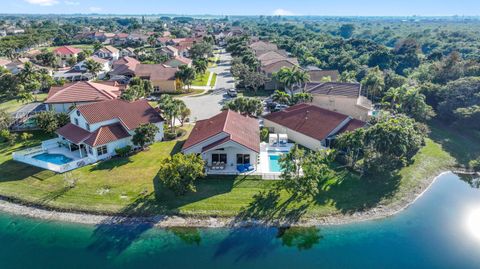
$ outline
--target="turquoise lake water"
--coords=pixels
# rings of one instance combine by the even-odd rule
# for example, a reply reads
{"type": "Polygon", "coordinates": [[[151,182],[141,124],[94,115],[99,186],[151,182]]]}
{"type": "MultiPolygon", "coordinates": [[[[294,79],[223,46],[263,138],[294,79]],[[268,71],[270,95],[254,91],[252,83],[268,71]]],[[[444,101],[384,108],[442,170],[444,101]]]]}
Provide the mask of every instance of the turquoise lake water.
{"type": "Polygon", "coordinates": [[[44,153],[37,155],[33,156],[33,158],[39,160],[55,164],[60,165],[62,165],[70,162],[74,160],[72,159],[60,154],[55,154],[44,153]]]}
{"type": "Polygon", "coordinates": [[[247,228],[243,229],[156,229],[146,225],[119,226],[111,225],[92,226],[33,220],[0,213],[0,268],[263,268],[475,268],[480,268],[480,190],[472,187],[467,181],[463,181],[453,174],[446,174],[439,179],[426,194],[407,210],[391,218],[347,225],[302,229],[247,228]]]}

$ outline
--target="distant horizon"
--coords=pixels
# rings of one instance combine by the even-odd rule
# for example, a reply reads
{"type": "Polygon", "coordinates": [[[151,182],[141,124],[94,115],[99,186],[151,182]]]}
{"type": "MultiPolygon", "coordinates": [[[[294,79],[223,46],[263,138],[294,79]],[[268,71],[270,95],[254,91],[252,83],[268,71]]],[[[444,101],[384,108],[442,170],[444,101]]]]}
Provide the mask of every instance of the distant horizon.
{"type": "Polygon", "coordinates": [[[480,2],[475,0],[405,0],[401,2],[393,2],[381,0],[364,0],[360,3],[354,0],[345,0],[334,2],[323,0],[260,0],[225,1],[221,0],[205,0],[201,2],[194,0],[183,0],[180,8],[176,5],[165,5],[160,1],[138,0],[133,3],[125,0],[19,0],[15,1],[3,0],[1,14],[6,15],[121,15],[129,16],[144,15],[172,15],[195,16],[277,16],[342,17],[451,17],[455,16],[464,17],[480,17],[480,2]]]}

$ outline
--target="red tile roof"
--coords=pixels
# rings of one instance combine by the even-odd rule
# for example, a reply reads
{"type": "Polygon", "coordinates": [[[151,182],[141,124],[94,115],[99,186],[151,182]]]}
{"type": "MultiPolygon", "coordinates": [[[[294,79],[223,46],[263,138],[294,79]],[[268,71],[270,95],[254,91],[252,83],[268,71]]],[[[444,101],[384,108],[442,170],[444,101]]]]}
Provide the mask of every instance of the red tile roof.
{"type": "Polygon", "coordinates": [[[356,129],[364,127],[368,124],[367,123],[360,120],[354,119],[353,119],[347,123],[344,127],[337,132],[340,133],[356,130],[354,129],[356,129]]]}
{"type": "Polygon", "coordinates": [[[103,101],[108,100],[120,98],[121,92],[120,87],[106,85],[106,84],[83,81],[72,83],[59,87],[52,87],[49,92],[47,99],[45,103],[49,104],[56,103],[70,103],[93,102],[103,101]]]}
{"type": "Polygon", "coordinates": [[[138,66],[137,64],[135,71],[135,75],[139,77],[149,77],[150,80],[155,81],[160,81],[175,80],[175,75],[178,70],[177,68],[166,66],[162,64],[139,64],[138,66]]]}
{"type": "Polygon", "coordinates": [[[133,58],[127,56],[122,58],[121,58],[113,63],[112,68],[113,66],[113,69],[110,73],[117,75],[134,75],[136,67],[141,63],[137,60],[133,58]]]}
{"type": "Polygon", "coordinates": [[[318,83],[312,82],[305,84],[305,91],[313,94],[330,95],[358,98],[360,94],[361,88],[361,84],[357,83],[335,82],[320,82],[318,83]]]}
{"type": "Polygon", "coordinates": [[[56,131],[57,134],[67,139],[73,143],[77,144],[83,141],[88,138],[91,134],[91,133],[71,123],[68,123],[68,124],[60,128],[56,131]]]}
{"type": "Polygon", "coordinates": [[[106,125],[99,128],[90,135],[84,142],[88,145],[94,147],[107,144],[114,141],[125,138],[130,137],[130,135],[120,123],[113,123],[115,124],[106,125]]]}
{"type": "MultiPolygon", "coordinates": [[[[209,119],[198,121],[197,122],[189,137],[183,146],[184,150],[189,148],[207,139],[219,134],[224,133],[228,134],[228,139],[246,147],[254,151],[259,152],[260,137],[259,136],[259,125],[256,119],[244,116],[236,112],[230,110],[226,110],[215,116],[209,119]]],[[[227,140],[221,142],[226,142],[227,140]]]]}
{"type": "Polygon", "coordinates": [[[79,49],[78,49],[74,47],[68,46],[62,46],[57,48],[53,51],[55,54],[62,55],[68,55],[77,54],[83,50],[79,49]]]}
{"type": "Polygon", "coordinates": [[[140,100],[133,102],[129,102],[118,99],[112,100],[82,105],[77,107],[80,112],[89,124],[97,123],[114,119],[119,119],[128,130],[133,130],[142,124],[153,123],[164,121],[159,112],[149,105],[149,103],[145,100],[140,100]]]}
{"type": "Polygon", "coordinates": [[[347,128],[351,130],[361,127],[361,123],[365,124],[364,122],[353,120],[348,116],[343,114],[321,108],[313,105],[305,104],[299,104],[282,111],[272,113],[263,117],[267,120],[271,121],[287,128],[321,141],[334,133],[331,133],[345,121],[350,121],[342,128],[347,128]]]}

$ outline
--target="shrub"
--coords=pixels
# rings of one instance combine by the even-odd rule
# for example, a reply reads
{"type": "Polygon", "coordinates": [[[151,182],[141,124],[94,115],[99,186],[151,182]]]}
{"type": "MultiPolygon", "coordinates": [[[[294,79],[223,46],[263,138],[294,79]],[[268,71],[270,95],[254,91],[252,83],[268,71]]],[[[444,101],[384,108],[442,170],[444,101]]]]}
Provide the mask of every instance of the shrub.
{"type": "Polygon", "coordinates": [[[266,142],[268,142],[269,138],[269,133],[268,128],[263,127],[262,129],[261,127],[260,133],[260,137],[261,141],[266,142]]]}
{"type": "Polygon", "coordinates": [[[475,171],[480,171],[480,157],[474,160],[471,160],[469,163],[469,167],[475,171]]]}
{"type": "Polygon", "coordinates": [[[158,173],[158,177],[161,183],[171,190],[177,195],[183,195],[189,192],[196,192],[195,182],[196,180],[205,176],[204,167],[204,162],[200,155],[190,154],[185,155],[181,153],[177,153],[172,157],[170,157],[161,163],[160,169],[158,173]]]}
{"type": "Polygon", "coordinates": [[[116,148],[115,150],[116,154],[122,157],[124,157],[128,156],[128,154],[132,151],[132,147],[129,145],[126,146],[121,148],[116,148]]]}

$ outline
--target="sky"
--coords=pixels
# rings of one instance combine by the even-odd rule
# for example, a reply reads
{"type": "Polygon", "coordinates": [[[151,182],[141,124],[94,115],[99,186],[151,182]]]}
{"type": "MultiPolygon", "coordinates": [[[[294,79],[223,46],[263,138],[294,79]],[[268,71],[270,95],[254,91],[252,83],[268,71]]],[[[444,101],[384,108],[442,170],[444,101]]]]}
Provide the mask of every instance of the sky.
{"type": "Polygon", "coordinates": [[[178,0],[156,0],[33,0],[0,0],[0,13],[57,14],[91,13],[110,14],[146,14],[215,15],[310,15],[333,16],[409,16],[413,15],[428,16],[449,16],[453,15],[476,16],[480,15],[480,0],[178,0]]]}

